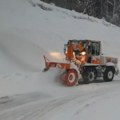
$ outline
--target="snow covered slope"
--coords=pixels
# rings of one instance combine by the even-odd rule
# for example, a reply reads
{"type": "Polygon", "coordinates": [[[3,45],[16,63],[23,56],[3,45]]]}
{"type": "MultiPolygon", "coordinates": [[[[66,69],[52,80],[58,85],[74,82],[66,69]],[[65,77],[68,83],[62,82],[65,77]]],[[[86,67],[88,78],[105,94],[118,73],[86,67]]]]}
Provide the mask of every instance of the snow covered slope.
{"type": "MultiPolygon", "coordinates": [[[[103,93],[108,94],[109,90],[114,91],[113,95],[116,99],[112,101],[119,102],[115,100],[120,97],[116,95],[119,90],[119,78],[115,78],[114,82],[108,83],[94,83],[87,85],[83,85],[72,87],[66,87],[62,85],[59,79],[59,75],[61,74],[61,71],[52,69],[46,73],[42,72],[44,67],[43,54],[47,55],[50,59],[58,61],[64,60],[63,51],[63,47],[66,42],[70,39],[89,39],[98,40],[102,41],[103,53],[120,58],[120,51],[119,47],[120,43],[120,28],[117,27],[108,23],[103,20],[101,20],[71,11],[60,8],[53,5],[49,5],[38,0],[2,0],[0,3],[0,98],[0,120],[12,120],[21,119],[36,120],[41,119],[48,120],[46,119],[56,120],[65,118],[65,119],[77,120],[81,115],[81,109],[88,107],[91,112],[91,107],[89,107],[89,104],[93,103],[100,97],[99,101],[104,97],[103,93]],[[60,116],[50,116],[58,113],[60,116]],[[73,111],[67,110],[71,108],[74,108],[73,111]],[[81,107],[77,107],[80,103],[81,107]],[[66,116],[71,113],[71,116],[66,116]],[[65,114],[61,111],[67,112],[65,114]],[[46,115],[45,115],[47,111],[49,113],[46,115]],[[27,113],[26,117],[25,115],[26,111],[27,113]],[[2,104],[7,102],[7,104],[2,104]],[[20,96],[17,94],[21,94],[20,96]],[[74,115],[76,116],[74,119],[74,115]]],[[[85,120],[89,119],[85,118],[85,114],[83,112],[82,117],[85,120]]],[[[107,102],[102,101],[98,107],[101,106],[101,103],[106,104],[107,102]]],[[[112,99],[108,102],[111,104],[112,99]]],[[[93,117],[94,120],[98,119],[93,117]]]]}

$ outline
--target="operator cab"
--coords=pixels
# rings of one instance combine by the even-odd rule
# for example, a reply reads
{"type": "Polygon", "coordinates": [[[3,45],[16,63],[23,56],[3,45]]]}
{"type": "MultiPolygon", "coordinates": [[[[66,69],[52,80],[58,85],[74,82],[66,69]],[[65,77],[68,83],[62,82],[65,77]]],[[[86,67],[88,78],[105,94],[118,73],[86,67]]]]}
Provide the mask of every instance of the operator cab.
{"type": "Polygon", "coordinates": [[[75,58],[80,57],[82,57],[86,55],[86,61],[84,62],[91,63],[92,61],[92,57],[100,56],[101,52],[101,48],[100,43],[101,45],[100,41],[85,40],[69,40],[67,44],[65,45],[65,49],[64,49],[65,51],[66,59],[71,61],[72,60],[75,58]]]}

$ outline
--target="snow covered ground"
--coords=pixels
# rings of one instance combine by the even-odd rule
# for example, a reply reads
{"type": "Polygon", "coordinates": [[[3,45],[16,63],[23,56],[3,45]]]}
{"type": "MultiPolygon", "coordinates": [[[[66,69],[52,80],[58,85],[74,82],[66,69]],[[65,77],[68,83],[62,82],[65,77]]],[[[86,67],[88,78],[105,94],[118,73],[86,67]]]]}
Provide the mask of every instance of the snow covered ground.
{"type": "Polygon", "coordinates": [[[2,0],[0,3],[0,120],[60,120],[58,119],[67,120],[76,120],[80,119],[85,120],[99,120],[103,119],[107,120],[120,119],[119,111],[120,111],[119,103],[120,99],[120,77],[115,77],[113,82],[107,83],[100,81],[97,83],[92,83],[88,85],[82,85],[71,87],[67,87],[61,84],[59,77],[62,71],[54,69],[44,73],[42,71],[44,67],[43,55],[47,55],[51,60],[62,61],[64,60],[63,49],[63,45],[70,39],[90,39],[103,41],[102,42],[103,53],[116,57],[120,58],[120,51],[119,47],[120,43],[120,28],[117,27],[108,23],[103,20],[101,20],[71,11],[60,8],[53,5],[49,5],[39,1],[40,0],[2,0]]]}

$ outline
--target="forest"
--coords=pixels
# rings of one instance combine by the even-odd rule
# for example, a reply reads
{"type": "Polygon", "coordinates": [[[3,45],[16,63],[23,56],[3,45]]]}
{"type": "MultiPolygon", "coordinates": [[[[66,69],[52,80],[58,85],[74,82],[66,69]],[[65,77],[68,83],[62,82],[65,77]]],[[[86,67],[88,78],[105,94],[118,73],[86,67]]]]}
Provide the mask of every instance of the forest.
{"type": "Polygon", "coordinates": [[[55,4],[57,6],[71,10],[74,10],[81,13],[96,17],[100,19],[104,19],[109,22],[118,26],[120,26],[120,0],[41,0],[43,1],[51,4],[55,4]]]}

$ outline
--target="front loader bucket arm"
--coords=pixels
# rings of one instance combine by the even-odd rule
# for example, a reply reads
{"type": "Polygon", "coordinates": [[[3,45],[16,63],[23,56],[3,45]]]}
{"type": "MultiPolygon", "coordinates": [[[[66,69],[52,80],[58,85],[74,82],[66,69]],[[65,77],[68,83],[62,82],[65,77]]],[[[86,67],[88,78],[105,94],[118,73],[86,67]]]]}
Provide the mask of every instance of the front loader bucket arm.
{"type": "Polygon", "coordinates": [[[46,56],[44,56],[45,66],[44,71],[50,70],[48,69],[51,67],[56,67],[56,62],[50,62],[46,56]]]}
{"type": "Polygon", "coordinates": [[[49,61],[47,57],[45,56],[44,55],[45,66],[44,71],[50,70],[48,69],[52,67],[57,67],[61,69],[66,69],[66,70],[70,69],[70,63],[63,63],[53,62],[49,61]]]}

